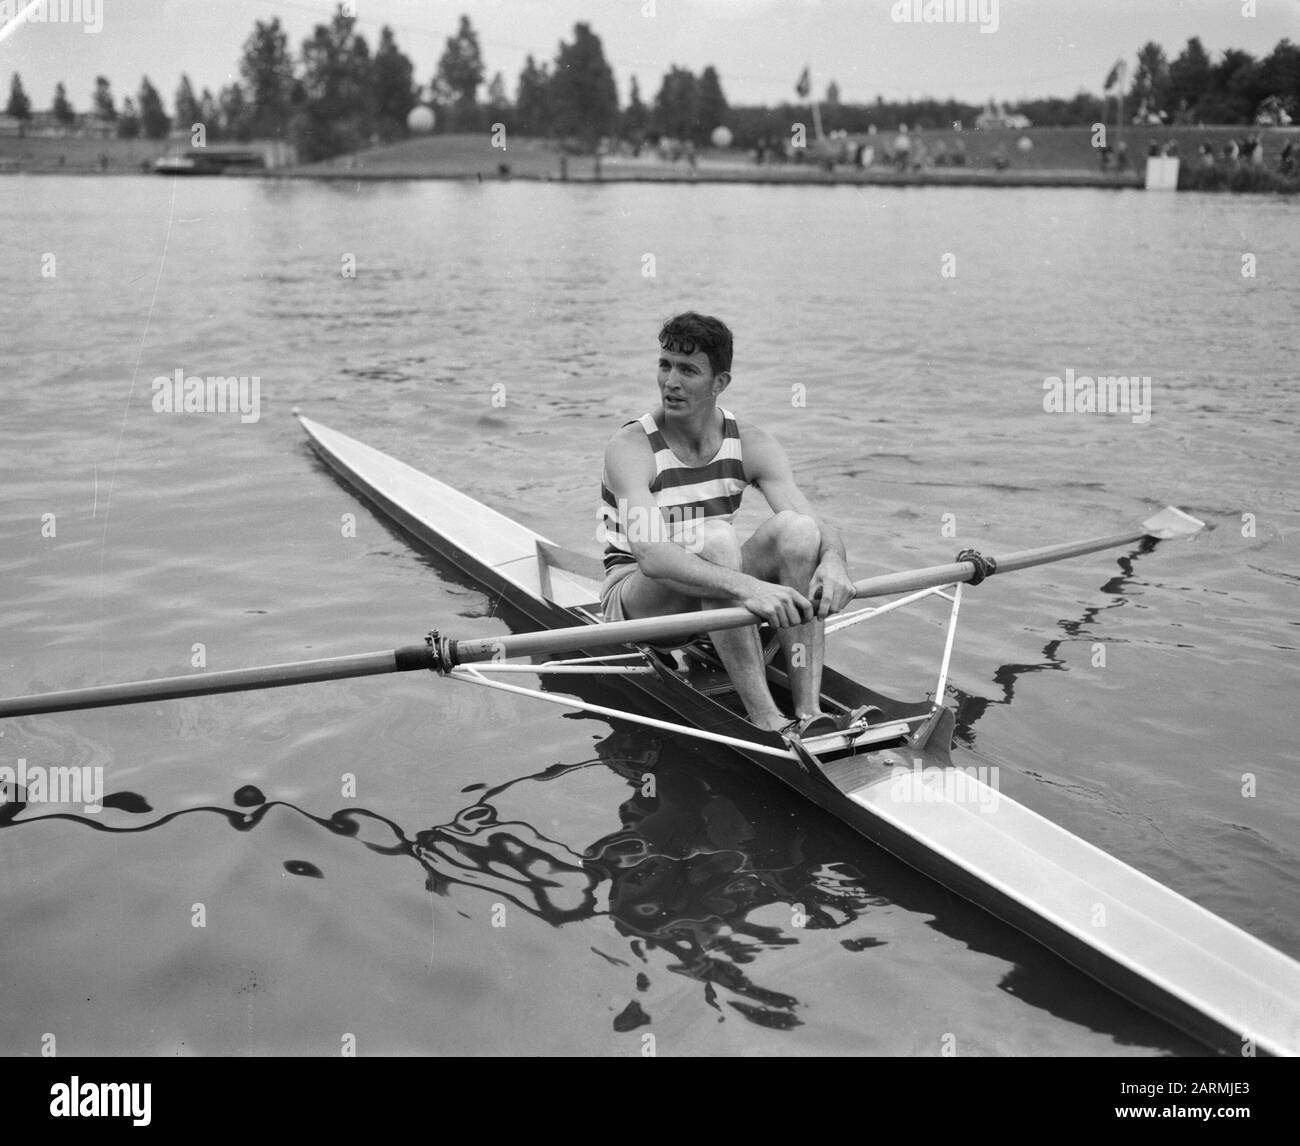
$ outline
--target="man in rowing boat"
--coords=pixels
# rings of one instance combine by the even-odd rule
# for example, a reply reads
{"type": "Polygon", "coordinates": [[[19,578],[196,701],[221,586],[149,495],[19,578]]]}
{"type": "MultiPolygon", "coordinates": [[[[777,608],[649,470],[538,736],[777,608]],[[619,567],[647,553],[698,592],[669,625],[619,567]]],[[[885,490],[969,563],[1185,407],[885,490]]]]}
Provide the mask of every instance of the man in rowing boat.
{"type": "Polygon", "coordinates": [[[709,633],[753,725],[808,736],[834,731],[849,722],[820,711],[825,618],[847,606],[854,593],[841,538],[817,513],[797,485],[784,450],[771,435],[717,405],[731,378],[733,334],[718,318],[687,312],[669,320],[660,331],[658,369],[660,408],[624,425],[606,446],[601,494],[606,576],[600,600],[605,619],[613,621],[741,605],[776,629],[791,677],[794,720],[778,708],[769,689],[758,629],[753,626],[709,633]],[[748,485],[757,485],[773,513],[743,542],[731,524],[748,485]]]}

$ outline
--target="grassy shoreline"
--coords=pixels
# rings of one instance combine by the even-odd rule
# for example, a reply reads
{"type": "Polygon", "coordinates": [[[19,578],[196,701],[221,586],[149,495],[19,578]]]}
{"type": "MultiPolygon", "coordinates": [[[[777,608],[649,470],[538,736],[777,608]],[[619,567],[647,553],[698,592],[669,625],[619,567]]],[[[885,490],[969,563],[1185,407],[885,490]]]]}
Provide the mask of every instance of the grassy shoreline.
{"type": "MultiPolygon", "coordinates": [[[[1014,132],[928,131],[920,134],[928,153],[953,152],[959,141],[967,156],[965,167],[931,166],[901,172],[884,162],[895,133],[881,133],[862,141],[875,148],[877,163],[863,168],[839,163],[831,172],[812,162],[758,165],[744,153],[702,150],[693,166],[683,159],[671,163],[646,152],[641,158],[564,155],[554,141],[511,137],[504,148],[493,147],[486,135],[450,135],[418,137],[311,164],[237,173],[242,176],[360,181],[432,179],[477,181],[722,183],[823,185],[1141,188],[1147,146],[1175,142],[1183,160],[1179,189],[1274,193],[1300,193],[1300,178],[1283,178],[1274,171],[1282,148],[1289,142],[1300,149],[1300,128],[1132,128],[1126,131],[1133,167],[1122,173],[1101,170],[1091,131],[1084,128],[1045,128],[1014,132]],[[1223,164],[1204,169],[1197,150],[1206,141],[1220,154],[1229,141],[1256,133],[1263,139],[1265,162],[1262,168],[1223,164]],[[1000,170],[995,160],[1010,163],[1000,170]]],[[[181,149],[172,141],[0,137],[0,174],[138,174],[149,170],[154,159],[181,149]]]]}

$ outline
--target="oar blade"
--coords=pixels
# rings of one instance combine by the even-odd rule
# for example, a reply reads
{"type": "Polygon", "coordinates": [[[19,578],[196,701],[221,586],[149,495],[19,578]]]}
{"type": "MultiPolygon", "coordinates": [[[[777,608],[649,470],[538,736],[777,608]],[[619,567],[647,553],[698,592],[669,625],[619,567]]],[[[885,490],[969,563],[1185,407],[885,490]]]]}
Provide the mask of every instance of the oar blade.
{"type": "Polygon", "coordinates": [[[1205,523],[1195,518],[1174,506],[1168,506],[1143,522],[1142,526],[1148,536],[1163,540],[1193,536],[1205,527],[1205,523]]]}

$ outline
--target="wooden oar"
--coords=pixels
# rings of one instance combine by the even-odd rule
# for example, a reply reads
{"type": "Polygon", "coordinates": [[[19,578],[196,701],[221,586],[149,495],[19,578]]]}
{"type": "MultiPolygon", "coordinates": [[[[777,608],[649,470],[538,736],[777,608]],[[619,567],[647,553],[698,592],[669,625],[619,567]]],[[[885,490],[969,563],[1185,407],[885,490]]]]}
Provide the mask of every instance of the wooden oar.
{"type": "Polygon", "coordinates": [[[0,717],[15,716],[137,703],[238,691],[247,691],[329,680],[437,668],[433,649],[425,644],[392,650],[209,673],[202,673],[39,694],[0,700],[0,717]]]}
{"type": "MultiPolygon", "coordinates": [[[[586,625],[490,638],[458,640],[440,638],[431,645],[409,645],[394,650],[53,692],[0,700],[0,718],[277,687],[328,680],[427,669],[444,671],[458,664],[639,643],[669,644],[693,638],[705,632],[757,624],[760,619],[744,608],[734,607],[619,622],[586,625]]],[[[1078,542],[1021,551],[996,559],[996,573],[1004,573],[1130,544],[1148,537],[1158,539],[1191,536],[1203,528],[1203,523],[1171,506],[1145,521],[1139,530],[1078,542]]],[[[854,584],[856,598],[878,597],[971,580],[977,574],[973,561],[960,562],[865,579],[854,584]]]]}
{"type": "MultiPolygon", "coordinates": [[[[990,573],[1006,573],[1134,543],[1147,538],[1163,540],[1193,536],[1204,527],[1204,523],[1171,505],[1144,521],[1138,530],[1076,542],[1019,551],[994,559],[997,567],[990,573]]],[[[855,583],[855,598],[885,596],[969,580],[975,573],[974,562],[963,561],[904,573],[882,575],[855,583]]]]}

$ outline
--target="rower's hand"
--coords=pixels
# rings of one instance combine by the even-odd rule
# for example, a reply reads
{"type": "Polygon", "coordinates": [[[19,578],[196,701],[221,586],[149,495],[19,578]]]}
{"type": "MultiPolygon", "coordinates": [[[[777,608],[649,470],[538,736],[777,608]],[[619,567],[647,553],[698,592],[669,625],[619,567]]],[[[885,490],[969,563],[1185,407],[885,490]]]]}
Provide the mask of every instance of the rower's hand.
{"type": "Polygon", "coordinates": [[[791,627],[811,620],[815,612],[810,601],[797,591],[787,586],[751,578],[750,591],[740,599],[740,604],[775,628],[791,627]]]}
{"type": "Polygon", "coordinates": [[[820,563],[810,582],[809,593],[815,606],[815,615],[820,621],[843,610],[854,598],[854,585],[842,560],[831,554],[820,563]]]}

